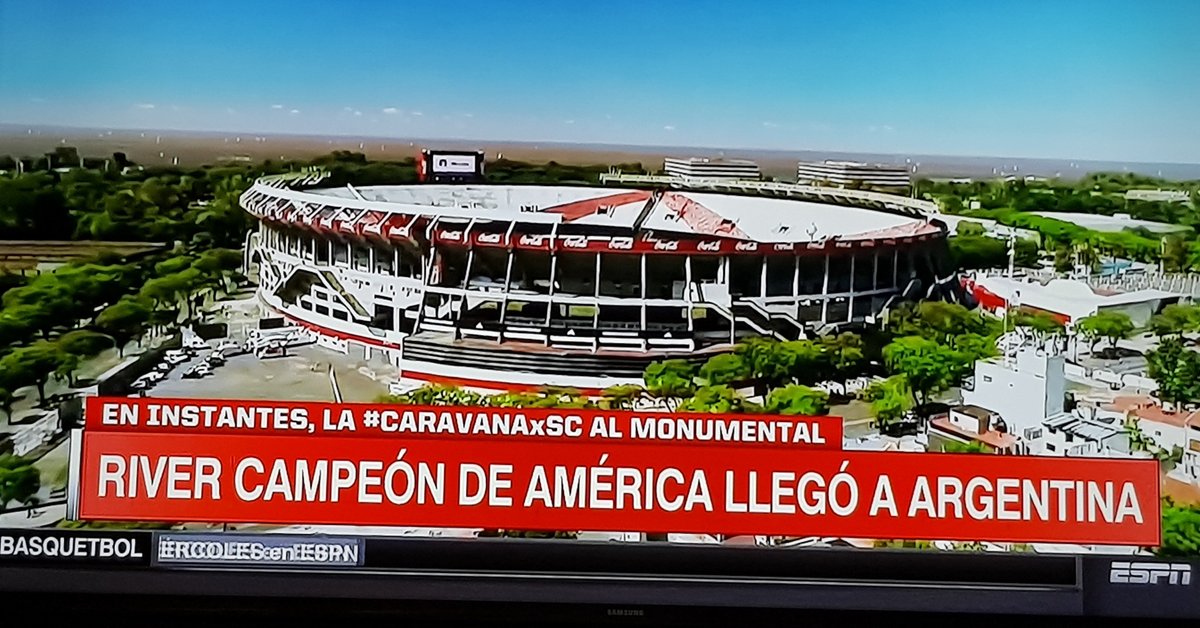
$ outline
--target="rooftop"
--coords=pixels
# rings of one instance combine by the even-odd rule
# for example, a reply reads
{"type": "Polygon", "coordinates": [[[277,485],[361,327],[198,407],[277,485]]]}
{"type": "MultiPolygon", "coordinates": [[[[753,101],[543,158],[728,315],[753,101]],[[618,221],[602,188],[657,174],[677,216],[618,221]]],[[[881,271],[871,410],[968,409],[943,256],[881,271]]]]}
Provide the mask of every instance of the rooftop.
{"type": "Polygon", "coordinates": [[[722,237],[767,243],[794,243],[823,242],[829,239],[852,240],[932,236],[941,232],[941,228],[922,218],[882,211],[803,200],[670,190],[657,195],[648,190],[557,186],[443,185],[418,185],[315,189],[302,192],[291,190],[272,190],[272,194],[284,195],[295,200],[320,201],[321,196],[341,201],[335,204],[399,213],[450,216],[461,219],[577,224],[631,229],[649,203],[653,203],[641,226],[646,230],[711,237],[722,237]]]}
{"type": "Polygon", "coordinates": [[[930,425],[943,432],[966,439],[980,442],[993,448],[1001,451],[1009,449],[1016,445],[1018,438],[1012,434],[990,430],[980,433],[964,430],[950,422],[949,417],[939,417],[930,420],[930,425]]]}
{"type": "Polygon", "coordinates": [[[1090,288],[1086,282],[1066,279],[1053,279],[1045,283],[1034,281],[1024,281],[998,276],[988,276],[975,279],[976,285],[999,297],[1017,304],[1069,316],[1072,320],[1090,315],[1098,308],[1142,303],[1148,301],[1179,298],[1181,294],[1155,289],[1148,289],[1119,293],[1109,291],[1099,292],[1090,288]]]}
{"type": "Polygon", "coordinates": [[[664,161],[687,162],[693,164],[728,165],[747,166],[752,166],[757,167],[757,163],[751,160],[743,159],[710,158],[700,157],[689,157],[685,158],[677,157],[667,157],[664,161]]]}
{"type": "Polygon", "coordinates": [[[1102,409],[1130,414],[1142,420],[1177,427],[1183,427],[1194,421],[1200,424],[1200,411],[1166,411],[1155,398],[1144,395],[1132,395],[1130,396],[1117,396],[1111,403],[1102,405],[1102,409]]]}

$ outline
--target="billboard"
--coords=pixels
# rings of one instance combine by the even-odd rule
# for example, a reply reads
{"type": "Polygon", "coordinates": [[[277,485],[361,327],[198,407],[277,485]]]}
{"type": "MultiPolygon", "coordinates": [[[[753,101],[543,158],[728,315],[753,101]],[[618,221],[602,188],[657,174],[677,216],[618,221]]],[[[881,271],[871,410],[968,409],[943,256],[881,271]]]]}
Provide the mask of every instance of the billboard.
{"type": "Polygon", "coordinates": [[[431,152],[429,157],[430,171],[435,174],[451,173],[466,174],[474,174],[479,170],[480,162],[478,155],[473,153],[469,154],[435,152],[431,152]]]}
{"type": "Polygon", "coordinates": [[[417,170],[418,178],[421,182],[436,183],[462,183],[483,181],[484,153],[480,151],[449,151],[430,149],[425,149],[420,152],[417,161],[417,170]]]}

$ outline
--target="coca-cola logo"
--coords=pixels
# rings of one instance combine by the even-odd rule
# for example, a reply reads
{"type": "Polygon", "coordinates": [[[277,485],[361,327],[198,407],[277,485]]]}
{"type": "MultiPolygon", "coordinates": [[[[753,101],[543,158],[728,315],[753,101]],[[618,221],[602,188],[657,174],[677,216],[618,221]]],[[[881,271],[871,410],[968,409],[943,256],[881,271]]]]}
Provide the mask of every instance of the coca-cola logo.
{"type": "Polygon", "coordinates": [[[825,248],[825,241],[816,241],[807,243],[807,248],[812,249],[821,249],[825,248]]]}
{"type": "Polygon", "coordinates": [[[462,231],[448,231],[444,230],[440,232],[439,238],[451,241],[457,241],[461,240],[462,236],[462,231]]]}
{"type": "Polygon", "coordinates": [[[738,242],[735,248],[736,251],[758,251],[758,243],[754,242],[738,242]]]}
{"type": "Polygon", "coordinates": [[[519,245],[532,246],[541,246],[546,236],[534,235],[522,235],[519,240],[519,245]]]}
{"type": "Polygon", "coordinates": [[[584,236],[564,236],[562,239],[563,246],[567,248],[585,248],[587,245],[587,238],[584,236]]]}
{"type": "Polygon", "coordinates": [[[616,237],[618,238],[613,238],[609,241],[608,246],[610,249],[625,250],[631,250],[633,247],[633,238],[629,237],[616,237]]]}
{"type": "Polygon", "coordinates": [[[501,234],[497,233],[483,233],[478,236],[477,239],[478,242],[486,244],[492,244],[499,243],[501,239],[501,234]]]}
{"type": "Polygon", "coordinates": [[[698,251],[715,252],[720,250],[721,246],[720,241],[713,240],[715,241],[702,241],[696,244],[696,248],[698,251]]]}
{"type": "Polygon", "coordinates": [[[679,241],[656,241],[654,244],[654,250],[665,251],[674,251],[678,249],[679,241]]]}
{"type": "Polygon", "coordinates": [[[773,250],[778,251],[792,251],[794,247],[791,243],[777,243],[773,245],[773,250]]]}
{"type": "Polygon", "coordinates": [[[840,248],[850,248],[853,246],[851,242],[835,241],[835,247],[840,248]]]}

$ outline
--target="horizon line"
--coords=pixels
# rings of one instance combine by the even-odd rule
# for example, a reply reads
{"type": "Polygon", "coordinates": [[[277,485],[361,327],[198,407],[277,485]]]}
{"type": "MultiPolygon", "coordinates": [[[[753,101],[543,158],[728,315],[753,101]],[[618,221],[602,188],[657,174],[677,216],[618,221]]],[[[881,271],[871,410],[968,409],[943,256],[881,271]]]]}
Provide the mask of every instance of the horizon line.
{"type": "Polygon", "coordinates": [[[0,127],[49,128],[95,131],[99,130],[112,131],[163,132],[205,134],[251,134],[260,136],[375,139],[405,141],[436,141],[525,144],[551,144],[565,146],[597,146],[618,148],[679,149],[717,151],[749,151],[785,154],[823,152],[856,155],[881,155],[911,157],[986,159],[1002,160],[1006,159],[1064,161],[1086,163],[1120,163],[1142,165],[1200,166],[1200,161],[1152,161],[1085,158],[973,154],[873,151],[838,149],[782,149],[755,147],[724,147],[680,144],[676,145],[596,142],[585,141],[508,139],[504,140],[482,140],[477,138],[364,135],[313,132],[309,133],[275,132],[114,126],[81,126],[64,124],[8,122],[0,121],[0,127]]]}

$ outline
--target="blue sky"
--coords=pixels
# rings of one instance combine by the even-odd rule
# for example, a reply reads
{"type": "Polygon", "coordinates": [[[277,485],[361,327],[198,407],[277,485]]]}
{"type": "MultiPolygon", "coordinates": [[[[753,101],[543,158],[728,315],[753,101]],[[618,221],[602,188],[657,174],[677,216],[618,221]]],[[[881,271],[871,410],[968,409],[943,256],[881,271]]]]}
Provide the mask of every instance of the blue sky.
{"type": "Polygon", "coordinates": [[[263,2],[243,1],[170,2],[0,0],[0,122],[110,127],[604,143],[1188,162],[1200,161],[1200,0],[1141,0],[748,2],[707,0],[514,2],[364,0],[263,2]]]}

